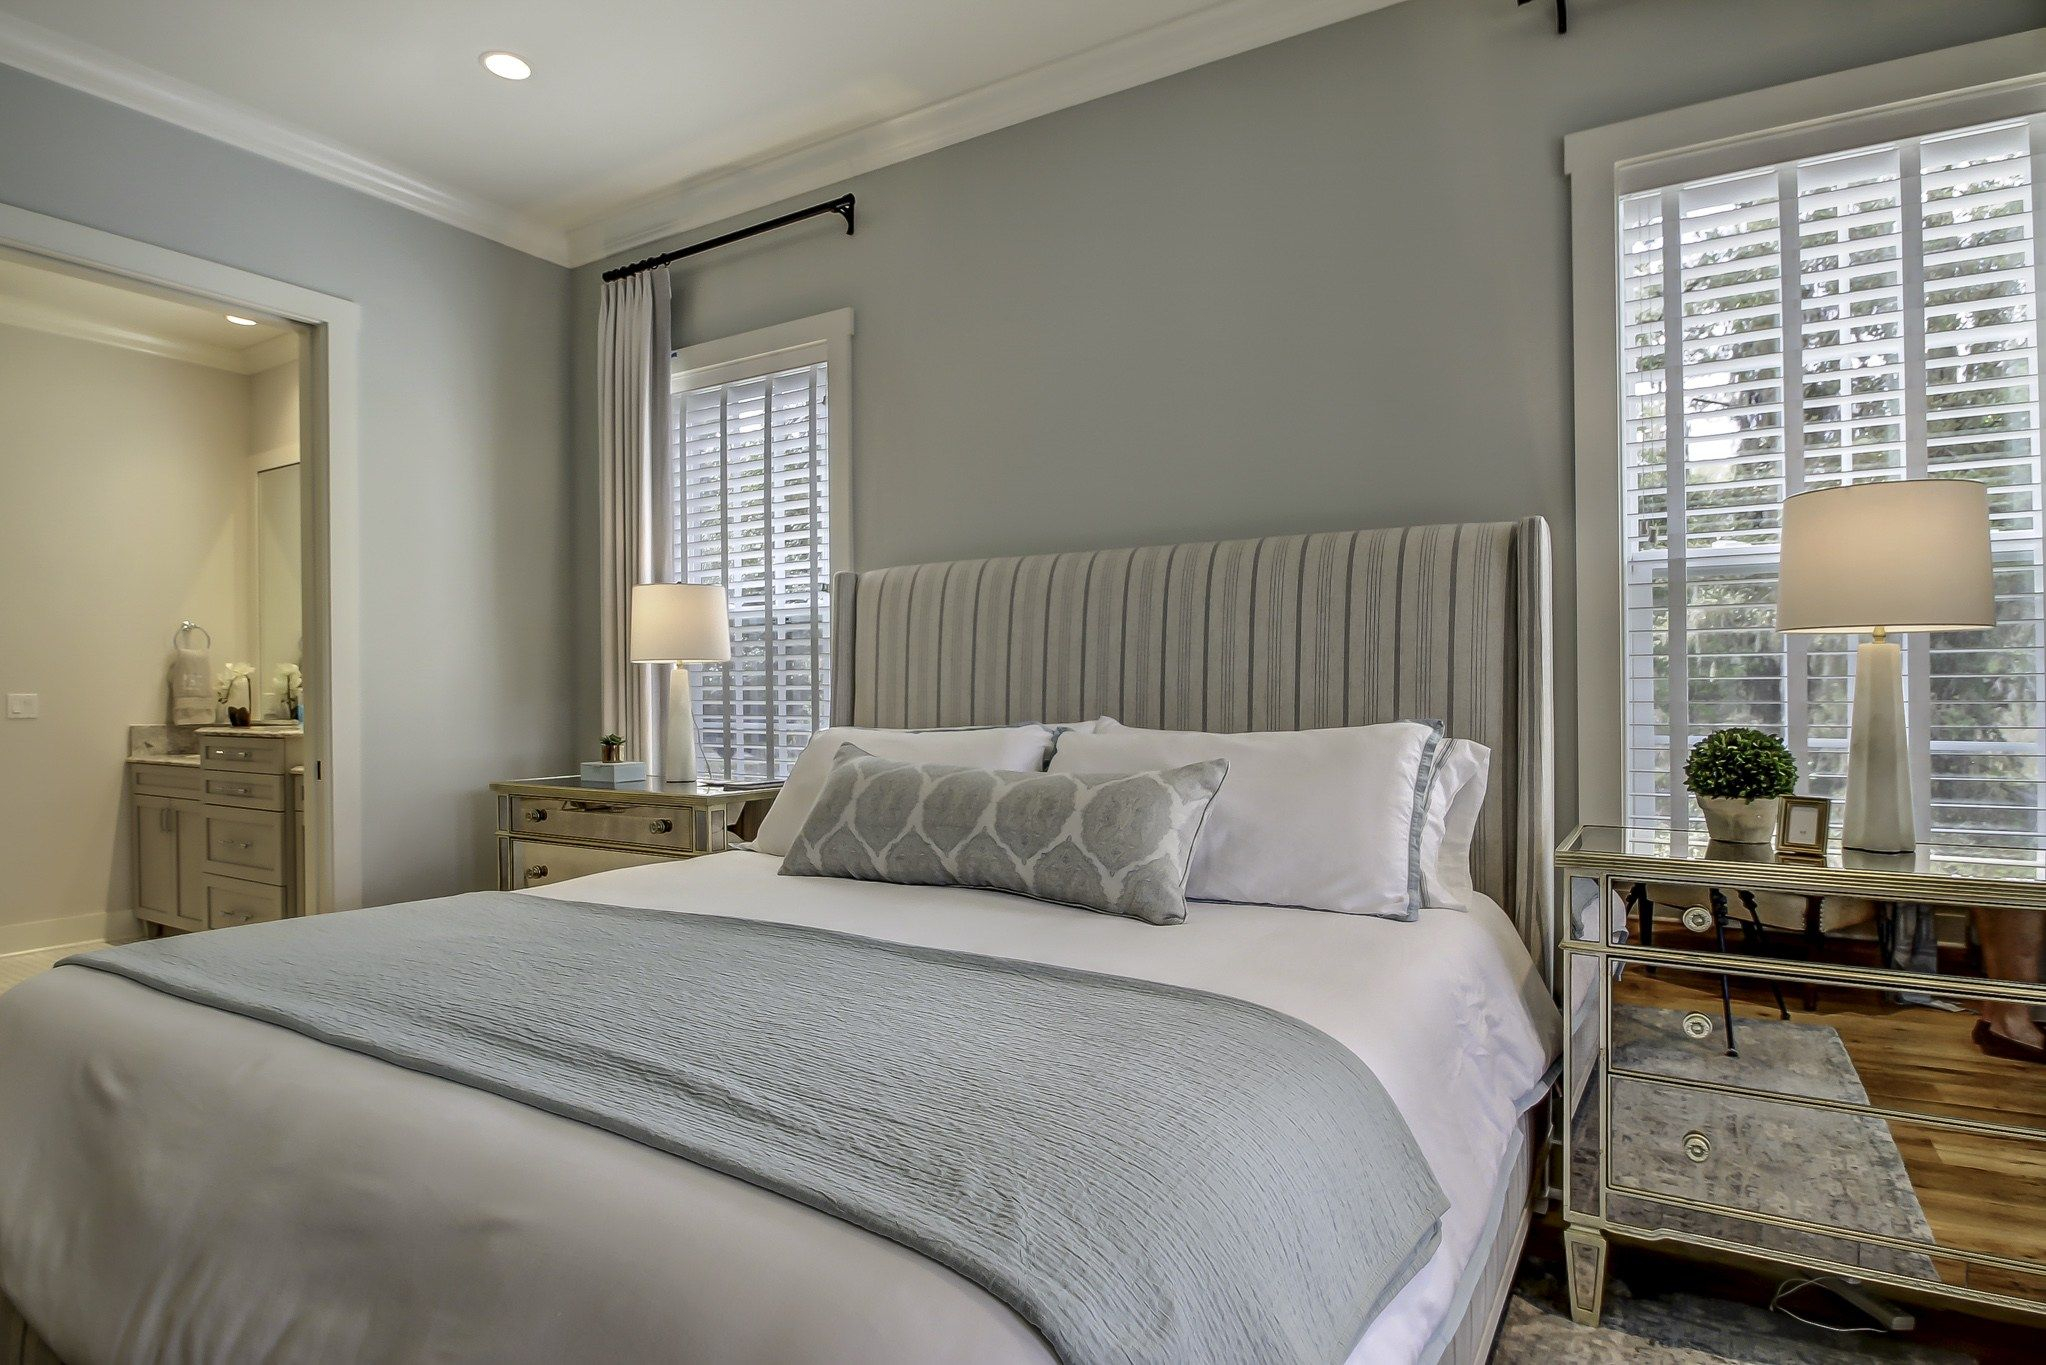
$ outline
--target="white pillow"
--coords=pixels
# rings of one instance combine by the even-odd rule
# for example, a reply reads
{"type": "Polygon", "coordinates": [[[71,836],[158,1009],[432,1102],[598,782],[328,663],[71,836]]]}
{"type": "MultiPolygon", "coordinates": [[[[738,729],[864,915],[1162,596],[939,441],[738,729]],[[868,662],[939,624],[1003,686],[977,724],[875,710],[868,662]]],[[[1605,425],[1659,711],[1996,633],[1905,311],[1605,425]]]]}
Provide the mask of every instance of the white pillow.
{"type": "Polygon", "coordinates": [[[1420,849],[1422,905],[1467,911],[1476,899],[1470,857],[1476,826],[1488,788],[1490,749],[1468,740],[1446,739],[1437,760],[1427,804],[1420,849]]]}
{"type": "Polygon", "coordinates": [[[1189,899],[1288,906],[1412,920],[1423,902],[1418,855],[1432,770],[1442,740],[1435,728],[1410,721],[1378,725],[1301,731],[1230,734],[1112,728],[1060,735],[1048,768],[1050,772],[1095,773],[1153,770],[1222,758],[1230,767],[1196,843],[1187,889],[1189,899]]]}
{"type": "Polygon", "coordinates": [[[1028,772],[1043,771],[1055,732],[1090,732],[1105,719],[1055,727],[1041,724],[918,730],[831,727],[815,733],[789,773],[749,847],[759,852],[785,858],[823,789],[840,745],[850,742],[876,756],[899,761],[948,764],[1028,772]]]}

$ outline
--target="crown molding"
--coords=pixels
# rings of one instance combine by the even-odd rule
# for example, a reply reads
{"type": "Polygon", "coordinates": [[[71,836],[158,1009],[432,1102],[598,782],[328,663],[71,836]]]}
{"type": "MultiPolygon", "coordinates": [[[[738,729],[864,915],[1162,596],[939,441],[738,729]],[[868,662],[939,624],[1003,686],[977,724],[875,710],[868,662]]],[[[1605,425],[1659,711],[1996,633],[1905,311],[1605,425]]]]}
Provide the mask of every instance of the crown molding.
{"type": "Polygon", "coordinates": [[[569,264],[583,265],[1035,118],[1390,6],[1400,0],[1226,0],[1219,4],[866,127],[736,167],[690,178],[568,232],[569,264]]]}
{"type": "Polygon", "coordinates": [[[186,82],[9,14],[0,13],[0,62],[253,153],[558,264],[569,264],[564,233],[498,205],[432,183],[404,170],[186,82]]]}

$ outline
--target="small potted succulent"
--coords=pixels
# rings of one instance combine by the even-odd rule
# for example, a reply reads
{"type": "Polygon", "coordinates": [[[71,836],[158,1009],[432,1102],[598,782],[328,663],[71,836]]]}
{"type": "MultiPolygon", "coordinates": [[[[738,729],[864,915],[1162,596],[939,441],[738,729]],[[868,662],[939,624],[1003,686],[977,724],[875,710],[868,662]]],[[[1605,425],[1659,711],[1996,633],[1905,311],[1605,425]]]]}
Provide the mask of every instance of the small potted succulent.
{"type": "Polygon", "coordinates": [[[1686,785],[1696,797],[1711,839],[1740,844],[1768,844],[1774,839],[1781,799],[1794,791],[1798,775],[1794,757],[1780,739],[1756,729],[1737,727],[1711,733],[1692,746],[1684,768],[1686,785]]]}
{"type": "Polygon", "coordinates": [[[601,736],[599,742],[601,746],[602,762],[615,763],[622,761],[622,752],[625,741],[621,734],[613,732],[601,736]]]}

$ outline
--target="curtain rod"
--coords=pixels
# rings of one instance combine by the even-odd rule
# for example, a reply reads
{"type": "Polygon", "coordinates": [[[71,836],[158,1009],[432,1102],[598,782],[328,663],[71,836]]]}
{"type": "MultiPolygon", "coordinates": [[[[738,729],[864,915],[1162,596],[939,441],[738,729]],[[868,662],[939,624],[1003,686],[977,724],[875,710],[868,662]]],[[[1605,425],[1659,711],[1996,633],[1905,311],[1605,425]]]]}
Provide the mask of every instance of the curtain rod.
{"type": "Polygon", "coordinates": [[[843,217],[847,236],[855,232],[855,197],[849,193],[832,200],[788,213],[768,221],[727,233],[713,239],[606,271],[601,278],[608,282],[667,265],[675,261],[825,214],[836,213],[843,217]]]}

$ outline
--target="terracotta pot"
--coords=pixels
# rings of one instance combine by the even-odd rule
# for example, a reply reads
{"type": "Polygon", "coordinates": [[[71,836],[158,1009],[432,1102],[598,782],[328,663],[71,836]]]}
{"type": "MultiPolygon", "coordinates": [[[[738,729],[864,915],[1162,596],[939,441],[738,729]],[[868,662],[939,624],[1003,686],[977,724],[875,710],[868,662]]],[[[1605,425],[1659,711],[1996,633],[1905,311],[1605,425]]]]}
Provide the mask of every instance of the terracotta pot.
{"type": "Polygon", "coordinates": [[[1777,828],[1781,798],[1751,799],[1697,796],[1696,800],[1703,814],[1709,836],[1716,841],[1739,844],[1773,844],[1777,828]]]}

